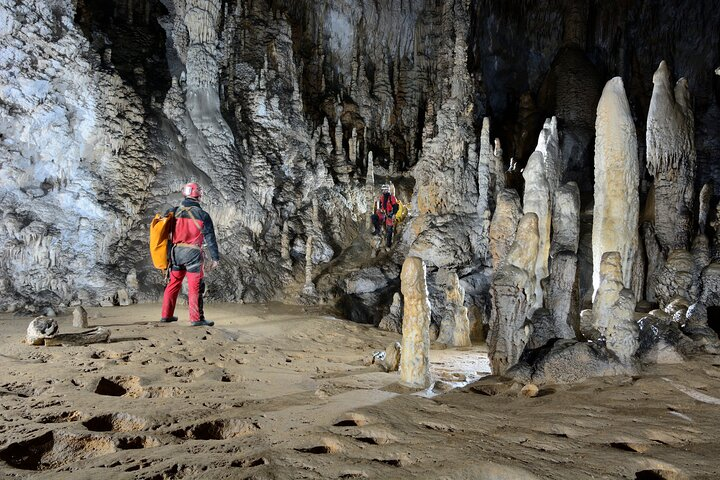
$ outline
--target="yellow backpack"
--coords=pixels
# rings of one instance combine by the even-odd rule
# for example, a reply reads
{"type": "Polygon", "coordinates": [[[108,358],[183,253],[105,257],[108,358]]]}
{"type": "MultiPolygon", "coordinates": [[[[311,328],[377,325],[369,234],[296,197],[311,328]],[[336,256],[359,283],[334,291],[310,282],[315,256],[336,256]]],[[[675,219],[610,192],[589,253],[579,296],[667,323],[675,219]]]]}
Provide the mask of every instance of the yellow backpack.
{"type": "Polygon", "coordinates": [[[167,216],[163,216],[156,214],[151,223],[150,228],[150,251],[152,260],[155,268],[162,270],[167,270],[170,266],[170,262],[168,256],[168,246],[170,233],[174,224],[174,215],[171,211],[167,216]]]}
{"type": "Polygon", "coordinates": [[[406,205],[404,204],[399,200],[397,200],[398,208],[398,210],[395,216],[395,224],[399,224],[400,223],[407,217],[408,213],[408,209],[406,205]]]}

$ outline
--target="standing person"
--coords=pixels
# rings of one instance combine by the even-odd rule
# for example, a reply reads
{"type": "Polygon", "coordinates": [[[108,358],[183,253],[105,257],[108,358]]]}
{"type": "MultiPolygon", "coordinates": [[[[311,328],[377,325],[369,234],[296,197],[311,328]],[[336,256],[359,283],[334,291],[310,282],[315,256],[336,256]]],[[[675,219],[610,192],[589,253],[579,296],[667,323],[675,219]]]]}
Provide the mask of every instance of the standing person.
{"type": "Polygon", "coordinates": [[[191,182],[183,187],[182,192],[185,198],[180,206],[169,210],[166,214],[173,211],[175,220],[170,239],[172,246],[170,255],[171,263],[170,280],[165,290],[160,321],[164,323],[178,321],[177,317],[173,316],[178,295],[184,278],[188,277],[188,297],[190,322],[192,326],[213,326],[215,322],[204,319],[203,301],[202,297],[205,290],[204,275],[204,257],[202,249],[203,241],[207,244],[212,261],[211,269],[215,268],[219,261],[219,254],[211,216],[200,207],[201,189],[197,183],[191,182]]]}
{"type": "Polygon", "coordinates": [[[397,212],[399,207],[396,197],[390,193],[390,186],[384,183],[381,187],[381,194],[375,202],[374,207],[375,212],[371,217],[374,228],[373,235],[379,235],[382,223],[386,225],[386,244],[388,248],[391,247],[392,242],[394,217],[397,212]]]}

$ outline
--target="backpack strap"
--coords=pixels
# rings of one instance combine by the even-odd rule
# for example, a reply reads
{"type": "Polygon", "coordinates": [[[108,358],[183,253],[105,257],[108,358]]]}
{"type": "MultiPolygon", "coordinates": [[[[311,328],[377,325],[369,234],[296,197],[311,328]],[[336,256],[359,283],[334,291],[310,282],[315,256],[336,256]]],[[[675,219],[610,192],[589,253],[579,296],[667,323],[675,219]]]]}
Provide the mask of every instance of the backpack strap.
{"type": "Polygon", "coordinates": [[[193,207],[189,207],[181,206],[177,208],[179,208],[182,213],[184,211],[188,213],[197,229],[202,233],[202,229],[196,218],[193,214],[191,208],[193,207]]]}

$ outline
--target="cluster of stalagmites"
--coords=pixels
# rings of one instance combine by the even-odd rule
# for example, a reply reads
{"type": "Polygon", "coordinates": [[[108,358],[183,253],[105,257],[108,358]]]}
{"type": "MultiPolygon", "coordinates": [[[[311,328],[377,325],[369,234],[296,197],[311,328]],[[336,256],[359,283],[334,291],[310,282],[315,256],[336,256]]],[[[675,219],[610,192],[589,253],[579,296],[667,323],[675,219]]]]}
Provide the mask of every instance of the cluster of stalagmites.
{"type": "Polygon", "coordinates": [[[576,184],[560,182],[566,173],[556,167],[567,163],[558,157],[556,121],[548,120],[524,171],[525,191],[522,203],[513,189],[499,192],[490,228],[490,250],[495,271],[491,287],[491,311],[488,345],[493,373],[509,375],[529,382],[571,382],[587,377],[633,372],[643,363],[680,362],[691,352],[720,352],[719,336],[708,326],[707,307],[719,305],[720,265],[712,262],[718,243],[706,235],[713,186],[705,186],[699,196],[699,216],[693,217],[695,162],[693,118],[686,80],[681,79],[672,90],[669,71],[663,61],[653,79],[654,89],[647,122],[647,166],[654,179],[646,211],[653,212],[643,225],[639,225],[640,202],[638,149],[634,122],[620,77],[608,81],[596,109],[595,176],[592,234],[592,288],[581,298],[578,270],[578,250],[580,235],[580,196],[576,184]],[[579,311],[591,300],[592,308],[579,311]],[[647,311],[655,303],[659,308],[647,311]]]}

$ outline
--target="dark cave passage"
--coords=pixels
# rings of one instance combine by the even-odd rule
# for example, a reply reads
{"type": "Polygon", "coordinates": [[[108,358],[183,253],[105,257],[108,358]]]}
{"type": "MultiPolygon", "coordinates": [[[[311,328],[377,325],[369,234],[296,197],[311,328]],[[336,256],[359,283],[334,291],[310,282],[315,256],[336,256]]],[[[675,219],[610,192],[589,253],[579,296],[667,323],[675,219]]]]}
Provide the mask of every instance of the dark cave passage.
{"type": "Polygon", "coordinates": [[[142,2],[125,2],[121,0],[78,0],[75,21],[90,42],[93,49],[101,55],[103,68],[114,67],[120,76],[134,88],[146,106],[156,102],[162,102],[171,84],[171,78],[166,55],[166,34],[159,22],[160,18],[169,13],[159,0],[149,0],[142,2]]]}
{"type": "Polygon", "coordinates": [[[707,306],[708,320],[708,326],[712,329],[717,333],[720,334],[720,306],[707,306]]]}

